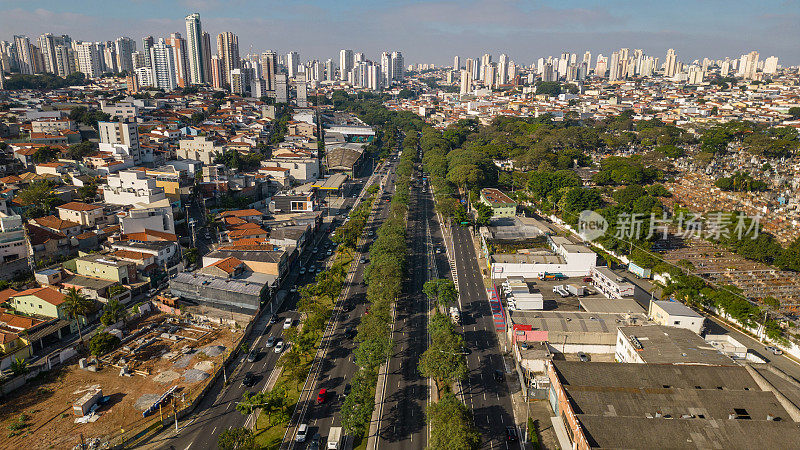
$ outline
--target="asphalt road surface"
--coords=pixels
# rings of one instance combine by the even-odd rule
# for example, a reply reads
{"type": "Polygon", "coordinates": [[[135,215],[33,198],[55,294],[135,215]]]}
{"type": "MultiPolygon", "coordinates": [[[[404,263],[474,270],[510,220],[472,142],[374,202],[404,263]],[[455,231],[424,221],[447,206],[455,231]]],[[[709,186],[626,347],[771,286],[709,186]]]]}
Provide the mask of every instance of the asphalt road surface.
{"type": "MultiPolygon", "coordinates": [[[[269,377],[276,365],[279,355],[265,345],[270,336],[281,337],[283,321],[287,316],[293,318],[295,327],[300,315],[295,311],[298,294],[289,292],[277,314],[278,320],[276,324],[270,325],[268,321],[270,315],[267,311],[259,318],[249,341],[251,348],[260,352],[259,358],[253,363],[248,362],[245,355],[239,356],[235,362],[230,365],[227,385],[221,376],[198,406],[193,414],[179,422],[179,429],[176,434],[174,427],[169,427],[140,445],[144,448],[189,450],[196,449],[216,448],[219,435],[225,430],[252,424],[253,417],[246,417],[235,409],[236,403],[240,401],[245,391],[255,392],[263,390],[269,377]],[[252,372],[257,378],[257,383],[251,387],[244,386],[242,382],[246,372],[252,372]]],[[[318,266],[323,265],[328,257],[325,251],[312,252],[312,246],[309,246],[291,272],[283,286],[303,285],[313,282],[315,275],[311,273],[299,274],[299,268],[314,264],[318,266]]],[[[328,237],[331,229],[324,229],[317,235],[318,245],[325,245],[329,243],[328,237]]],[[[363,186],[369,177],[365,176],[356,180],[359,187],[363,186]]],[[[346,204],[352,204],[353,200],[349,199],[346,204]]]]}
{"type": "MultiPolygon", "coordinates": [[[[351,337],[345,337],[346,329],[355,330],[368,307],[366,300],[366,287],[364,283],[364,272],[368,264],[368,248],[375,239],[377,231],[388,216],[390,200],[394,191],[395,169],[396,161],[391,160],[385,165],[386,193],[376,201],[372,219],[365,228],[366,236],[361,247],[362,252],[356,255],[359,260],[363,257],[367,259],[365,264],[357,263],[350,284],[345,286],[345,295],[341,303],[342,308],[334,320],[334,327],[330,340],[330,344],[317,372],[311,374],[312,378],[310,385],[306,387],[309,394],[308,399],[301,399],[300,410],[302,415],[293,424],[308,424],[307,437],[319,433],[324,444],[331,427],[341,426],[340,409],[345,396],[344,391],[350,377],[358,368],[353,362],[353,351],[356,347],[351,337]],[[327,400],[319,405],[316,401],[316,393],[323,388],[327,390],[327,400]]],[[[303,448],[309,443],[295,443],[296,426],[292,426],[286,440],[281,447],[292,449],[303,448]]]]}
{"type": "Polygon", "coordinates": [[[478,266],[470,229],[457,226],[452,227],[461,305],[462,327],[466,346],[470,352],[467,356],[469,372],[468,378],[462,385],[465,403],[472,411],[475,424],[482,436],[481,448],[516,448],[517,443],[506,441],[506,427],[515,426],[509,382],[518,383],[511,367],[506,367],[494,328],[495,327],[484,284],[478,266]],[[503,371],[502,380],[498,382],[495,378],[495,370],[503,371]]]}

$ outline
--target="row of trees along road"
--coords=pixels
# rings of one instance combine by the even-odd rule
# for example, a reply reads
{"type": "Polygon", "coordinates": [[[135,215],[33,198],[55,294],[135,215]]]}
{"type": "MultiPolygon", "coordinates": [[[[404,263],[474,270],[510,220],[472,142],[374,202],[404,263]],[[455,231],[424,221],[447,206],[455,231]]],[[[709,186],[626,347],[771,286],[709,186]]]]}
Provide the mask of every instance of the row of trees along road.
{"type": "Polygon", "coordinates": [[[369,255],[370,261],[365,273],[365,281],[367,285],[367,300],[370,304],[369,313],[363,316],[357,330],[356,341],[358,345],[354,352],[355,362],[359,368],[351,379],[351,390],[345,399],[341,410],[342,424],[346,431],[353,435],[364,435],[368,429],[375,404],[375,393],[379,367],[389,356],[394,345],[391,334],[392,314],[392,303],[398,300],[402,292],[407,254],[406,231],[410,183],[417,152],[418,139],[414,133],[406,135],[403,141],[403,152],[395,172],[396,176],[395,189],[387,218],[378,230],[376,239],[370,248],[369,255]]]}

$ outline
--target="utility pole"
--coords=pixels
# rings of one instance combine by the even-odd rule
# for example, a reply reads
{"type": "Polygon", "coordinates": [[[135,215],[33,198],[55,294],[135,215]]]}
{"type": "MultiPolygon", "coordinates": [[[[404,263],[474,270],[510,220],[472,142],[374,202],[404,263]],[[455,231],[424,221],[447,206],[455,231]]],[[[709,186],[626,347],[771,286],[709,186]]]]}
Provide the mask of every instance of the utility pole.
{"type": "Polygon", "coordinates": [[[172,398],[172,403],[174,415],[175,423],[175,428],[176,434],[178,431],[178,422],[177,411],[175,401],[175,396],[173,393],[172,398]]]}

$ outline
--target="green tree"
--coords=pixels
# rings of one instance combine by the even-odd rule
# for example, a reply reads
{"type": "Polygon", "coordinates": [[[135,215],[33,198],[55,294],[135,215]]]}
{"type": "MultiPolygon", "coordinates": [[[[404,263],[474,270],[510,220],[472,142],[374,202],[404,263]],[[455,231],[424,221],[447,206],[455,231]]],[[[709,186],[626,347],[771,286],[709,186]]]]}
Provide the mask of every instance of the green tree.
{"type": "Polygon", "coordinates": [[[308,371],[307,365],[304,362],[299,351],[298,351],[293,347],[283,354],[279,361],[280,364],[286,372],[290,379],[294,380],[297,386],[299,387],[300,383],[304,381],[307,375],[308,371]]]}
{"type": "Polygon", "coordinates": [[[119,338],[107,332],[101,332],[94,335],[89,341],[89,349],[91,354],[97,357],[108,353],[114,350],[121,342],[119,338]]]}
{"type": "Polygon", "coordinates": [[[230,428],[223,431],[218,438],[218,448],[221,450],[252,450],[256,448],[255,439],[252,431],[246,428],[240,427],[235,428],[230,428]]]}
{"type": "Polygon", "coordinates": [[[453,393],[448,391],[444,393],[436,403],[432,403],[427,407],[426,416],[431,429],[431,437],[428,443],[429,448],[436,450],[453,449],[476,449],[480,444],[480,436],[473,423],[469,412],[465,405],[457,399],[453,393]]]}
{"type": "Polygon", "coordinates": [[[48,146],[39,148],[33,155],[32,159],[34,163],[38,164],[50,162],[56,159],[60,151],[48,146]]]}
{"type": "MultiPolygon", "coordinates": [[[[237,403],[236,408],[239,412],[246,416],[260,409],[267,418],[268,423],[272,423],[272,418],[274,413],[278,413],[286,408],[286,394],[284,386],[276,386],[273,390],[266,392],[258,392],[256,393],[244,392],[241,401],[237,403]]],[[[254,431],[257,431],[257,420],[256,423],[254,431]]]]}
{"type": "Polygon", "coordinates": [[[197,264],[199,260],[199,255],[197,250],[195,247],[186,249],[183,253],[186,264],[190,266],[197,264]]]}
{"type": "Polygon", "coordinates": [[[559,82],[553,81],[552,82],[546,81],[541,81],[536,86],[536,95],[544,94],[555,97],[561,93],[561,86],[559,82]]]}
{"type": "Polygon", "coordinates": [[[431,343],[419,360],[419,371],[422,376],[432,378],[435,382],[439,392],[449,383],[465,378],[468,372],[463,352],[463,338],[454,329],[452,323],[447,316],[437,312],[432,318],[429,327],[431,335],[431,343]]]}
{"type": "Polygon", "coordinates": [[[488,205],[482,202],[477,202],[477,212],[476,225],[481,226],[486,226],[488,225],[493,214],[492,208],[488,205]]]}
{"type": "Polygon", "coordinates": [[[68,291],[64,299],[66,312],[71,319],[76,321],[78,329],[80,342],[83,341],[82,335],[81,320],[82,316],[85,319],[88,315],[94,311],[94,303],[72,286],[68,291]]]}
{"type": "Polygon", "coordinates": [[[800,120],[800,107],[793,107],[789,108],[788,113],[794,120],[800,120]]]}
{"type": "Polygon", "coordinates": [[[366,369],[360,369],[353,376],[350,381],[351,385],[350,393],[345,398],[340,411],[342,425],[348,435],[363,435],[368,429],[371,418],[374,408],[375,389],[377,378],[374,372],[366,369]]]}
{"type": "Polygon", "coordinates": [[[84,157],[93,153],[98,150],[95,144],[90,141],[84,141],[79,143],[73,144],[69,146],[66,152],[66,157],[73,160],[80,160],[84,157]]]}
{"type": "Polygon", "coordinates": [[[126,318],[127,309],[115,298],[111,298],[106,305],[103,313],[100,319],[100,321],[104,326],[108,326],[126,318]]]}
{"type": "Polygon", "coordinates": [[[98,182],[97,178],[94,178],[82,186],[78,188],[78,197],[85,202],[90,202],[95,200],[97,196],[98,188],[98,182]]]}
{"type": "Polygon", "coordinates": [[[59,200],[52,191],[53,187],[52,183],[48,181],[38,181],[31,183],[27,188],[23,189],[17,194],[17,198],[20,203],[26,207],[24,215],[28,218],[36,218],[51,214],[53,207],[59,200]]]}
{"type": "Polygon", "coordinates": [[[10,368],[13,374],[17,376],[27,373],[29,369],[29,364],[25,358],[14,357],[11,362],[10,368]]]}

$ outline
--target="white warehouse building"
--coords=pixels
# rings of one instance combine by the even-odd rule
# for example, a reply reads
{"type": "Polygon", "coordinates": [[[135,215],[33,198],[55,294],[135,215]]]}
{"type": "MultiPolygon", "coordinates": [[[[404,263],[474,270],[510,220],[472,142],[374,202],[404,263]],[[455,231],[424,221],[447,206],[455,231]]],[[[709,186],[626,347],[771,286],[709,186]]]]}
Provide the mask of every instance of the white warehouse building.
{"type": "Polygon", "coordinates": [[[588,277],[596,265],[596,254],[587,247],[567,240],[553,245],[555,253],[545,252],[539,252],[528,254],[515,254],[511,255],[497,254],[490,256],[489,261],[492,279],[507,279],[511,277],[536,278],[541,276],[545,273],[560,273],[568,277],[588,277]]]}

